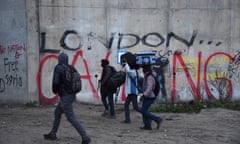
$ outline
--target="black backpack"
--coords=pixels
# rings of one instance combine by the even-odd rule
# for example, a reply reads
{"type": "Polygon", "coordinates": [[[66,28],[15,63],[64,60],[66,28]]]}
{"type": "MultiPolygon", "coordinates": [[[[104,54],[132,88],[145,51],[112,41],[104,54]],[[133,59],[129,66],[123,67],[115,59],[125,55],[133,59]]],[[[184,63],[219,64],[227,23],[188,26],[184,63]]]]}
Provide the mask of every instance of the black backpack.
{"type": "Polygon", "coordinates": [[[69,65],[63,65],[64,67],[64,74],[63,78],[64,88],[68,93],[72,94],[75,93],[73,94],[80,92],[82,88],[81,78],[79,73],[73,66],[69,65]]]}
{"type": "Polygon", "coordinates": [[[159,95],[160,89],[160,85],[157,79],[157,77],[154,77],[155,81],[155,84],[154,93],[156,97],[159,95]]]}
{"type": "Polygon", "coordinates": [[[116,71],[114,67],[112,67],[113,71],[112,69],[112,74],[108,81],[108,86],[112,88],[112,89],[116,89],[122,85],[125,81],[126,77],[126,73],[122,71],[116,71]]]}

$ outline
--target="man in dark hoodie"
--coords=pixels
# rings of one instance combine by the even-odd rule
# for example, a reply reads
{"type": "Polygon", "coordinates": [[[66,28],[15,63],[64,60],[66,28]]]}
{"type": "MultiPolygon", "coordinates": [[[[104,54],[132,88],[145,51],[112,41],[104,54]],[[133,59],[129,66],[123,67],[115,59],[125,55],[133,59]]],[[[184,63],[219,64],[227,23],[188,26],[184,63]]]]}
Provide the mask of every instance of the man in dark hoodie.
{"type": "Polygon", "coordinates": [[[68,55],[64,53],[61,53],[58,58],[58,62],[59,62],[56,66],[54,70],[53,80],[52,85],[52,91],[60,96],[60,100],[55,110],[55,116],[52,129],[49,134],[44,134],[44,138],[48,140],[55,140],[57,139],[56,134],[58,130],[60,123],[62,114],[65,113],[65,115],[67,118],[67,119],[73,126],[81,136],[82,138],[82,144],[89,144],[91,140],[90,139],[85,130],[77,119],[74,113],[72,103],[74,102],[76,95],[77,94],[71,94],[67,92],[64,86],[63,80],[65,68],[64,67],[68,66],[68,55]]]}
{"type": "Polygon", "coordinates": [[[102,102],[104,106],[105,110],[102,116],[114,119],[116,118],[115,113],[114,102],[113,95],[116,91],[116,89],[111,89],[111,85],[110,87],[108,81],[114,71],[114,69],[113,67],[109,65],[109,61],[106,59],[102,59],[101,62],[102,69],[102,73],[100,83],[101,81],[101,86],[100,90],[102,102]],[[109,107],[110,109],[110,116],[109,113],[109,107]]]}

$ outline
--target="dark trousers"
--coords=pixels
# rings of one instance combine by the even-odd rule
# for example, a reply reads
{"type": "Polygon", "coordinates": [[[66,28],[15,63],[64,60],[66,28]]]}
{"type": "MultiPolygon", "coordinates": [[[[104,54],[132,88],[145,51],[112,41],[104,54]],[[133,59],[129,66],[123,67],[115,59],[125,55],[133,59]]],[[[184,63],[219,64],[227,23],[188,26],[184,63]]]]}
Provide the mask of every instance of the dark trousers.
{"type": "Polygon", "coordinates": [[[104,91],[106,92],[102,92],[101,95],[101,99],[105,109],[106,110],[108,111],[110,107],[110,114],[111,116],[115,116],[115,112],[114,103],[113,94],[115,93],[108,91],[104,91]]]}
{"type": "Polygon", "coordinates": [[[87,134],[85,130],[82,126],[80,122],[77,119],[74,113],[72,103],[73,103],[75,99],[75,95],[65,95],[67,96],[62,96],[60,99],[60,101],[57,106],[55,110],[55,116],[52,130],[51,131],[52,134],[56,134],[58,130],[60,123],[62,114],[65,113],[65,115],[67,119],[77,131],[81,136],[83,140],[87,139],[87,134]]]}
{"type": "Polygon", "coordinates": [[[138,106],[137,99],[137,95],[135,94],[129,94],[126,99],[124,104],[125,116],[125,120],[126,122],[130,122],[131,121],[130,118],[130,113],[129,106],[132,101],[133,107],[134,109],[139,112],[140,111],[138,106]]]}
{"type": "Polygon", "coordinates": [[[141,110],[143,121],[145,127],[151,128],[151,120],[154,120],[156,122],[160,122],[161,118],[160,120],[160,117],[156,116],[148,111],[149,108],[154,101],[156,99],[152,98],[143,98],[142,108],[141,110]]]}

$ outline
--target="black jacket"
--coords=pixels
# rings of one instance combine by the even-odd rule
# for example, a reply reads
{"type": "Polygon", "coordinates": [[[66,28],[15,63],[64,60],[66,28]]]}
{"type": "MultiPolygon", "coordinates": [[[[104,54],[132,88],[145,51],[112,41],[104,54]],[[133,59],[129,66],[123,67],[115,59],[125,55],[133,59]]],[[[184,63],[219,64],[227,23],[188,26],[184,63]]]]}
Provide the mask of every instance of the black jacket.
{"type": "Polygon", "coordinates": [[[108,65],[107,65],[103,67],[101,78],[101,92],[111,91],[115,92],[111,89],[110,90],[108,83],[109,79],[113,73],[114,72],[114,68],[112,66],[108,65]]]}
{"type": "Polygon", "coordinates": [[[54,71],[52,85],[52,90],[54,94],[58,93],[60,97],[68,93],[66,91],[64,88],[63,77],[64,79],[64,66],[62,65],[68,65],[68,55],[64,53],[61,53],[58,57],[58,64],[55,66],[54,71]]]}

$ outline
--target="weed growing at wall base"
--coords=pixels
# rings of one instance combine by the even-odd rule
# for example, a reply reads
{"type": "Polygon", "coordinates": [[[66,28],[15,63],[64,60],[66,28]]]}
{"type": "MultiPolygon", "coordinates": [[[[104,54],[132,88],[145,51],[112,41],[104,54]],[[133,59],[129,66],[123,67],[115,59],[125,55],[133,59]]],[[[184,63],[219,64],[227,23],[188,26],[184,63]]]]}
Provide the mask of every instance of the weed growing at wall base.
{"type": "Polygon", "coordinates": [[[240,111],[240,102],[236,102],[222,101],[217,101],[213,102],[204,102],[200,103],[192,102],[187,103],[171,104],[157,104],[153,105],[150,109],[151,112],[155,112],[172,113],[197,113],[201,111],[202,109],[213,108],[221,108],[233,110],[240,111]]]}
{"type": "Polygon", "coordinates": [[[38,107],[39,105],[40,104],[36,101],[32,101],[28,102],[24,105],[27,107],[38,107]]]}

